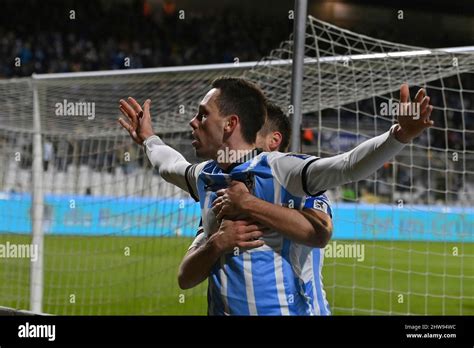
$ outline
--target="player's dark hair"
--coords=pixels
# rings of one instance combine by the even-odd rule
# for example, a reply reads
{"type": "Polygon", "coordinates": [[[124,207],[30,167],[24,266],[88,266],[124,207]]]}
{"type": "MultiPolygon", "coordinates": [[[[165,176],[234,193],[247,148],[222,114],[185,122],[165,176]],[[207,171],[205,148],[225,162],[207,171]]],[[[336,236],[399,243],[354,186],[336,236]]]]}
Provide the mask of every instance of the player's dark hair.
{"type": "Polygon", "coordinates": [[[282,134],[282,139],[278,150],[282,152],[287,152],[290,141],[291,135],[291,125],[289,119],[285,114],[282,108],[276,104],[268,101],[267,104],[267,120],[264,126],[261,131],[261,134],[267,135],[271,132],[277,131],[282,134]]]}
{"type": "Polygon", "coordinates": [[[220,94],[217,100],[217,102],[220,113],[226,116],[233,114],[237,115],[240,119],[242,136],[245,141],[250,144],[255,142],[257,133],[261,128],[265,122],[266,116],[266,99],[260,88],[255,84],[247,80],[240,78],[223,76],[216,79],[212,82],[212,87],[220,90],[220,94]]]}

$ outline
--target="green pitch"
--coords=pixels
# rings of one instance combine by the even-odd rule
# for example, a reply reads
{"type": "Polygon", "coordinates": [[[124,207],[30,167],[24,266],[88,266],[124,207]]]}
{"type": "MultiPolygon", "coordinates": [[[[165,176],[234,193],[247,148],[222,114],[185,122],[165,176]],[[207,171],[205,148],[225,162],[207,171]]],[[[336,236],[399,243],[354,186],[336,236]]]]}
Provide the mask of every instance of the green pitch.
{"type": "MultiPolygon", "coordinates": [[[[206,315],[206,283],[194,289],[183,291],[177,286],[177,272],[180,261],[191,241],[187,238],[121,237],[89,237],[47,236],[45,240],[45,272],[44,311],[48,313],[71,315],[131,315],[135,314],[156,315],[206,315]]],[[[365,246],[364,261],[341,258],[325,258],[324,283],[328,299],[334,314],[453,314],[474,314],[474,244],[411,242],[383,242],[361,241],[365,246]]],[[[0,270],[0,306],[29,309],[29,259],[2,259],[0,270]]],[[[2,234],[0,238],[0,243],[30,243],[30,237],[2,234]]]]}

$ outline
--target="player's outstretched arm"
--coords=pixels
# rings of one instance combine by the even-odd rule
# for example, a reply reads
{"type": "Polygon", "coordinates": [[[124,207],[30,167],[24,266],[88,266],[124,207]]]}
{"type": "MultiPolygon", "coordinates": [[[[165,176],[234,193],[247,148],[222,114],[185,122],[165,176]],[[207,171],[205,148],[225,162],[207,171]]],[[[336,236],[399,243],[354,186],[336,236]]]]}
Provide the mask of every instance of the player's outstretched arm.
{"type": "Polygon", "coordinates": [[[234,180],[229,186],[229,188],[217,191],[218,198],[213,202],[213,210],[216,214],[218,220],[225,218],[231,219],[240,216],[245,216],[252,220],[256,221],[265,227],[279,232],[289,239],[298,243],[313,247],[324,248],[331,238],[333,226],[330,216],[324,212],[313,209],[298,210],[277,205],[260,199],[251,194],[243,183],[234,180]]]}
{"type": "Polygon", "coordinates": [[[122,113],[128,120],[120,118],[118,121],[123,128],[127,130],[130,136],[137,144],[145,146],[146,153],[153,166],[157,168],[161,176],[168,182],[177,186],[188,192],[188,187],[185,176],[186,170],[190,164],[181,154],[163,142],[159,137],[155,135],[152,126],[150,110],[151,99],[147,99],[142,108],[134,98],[129,97],[128,102],[122,99],[119,108],[122,113]]]}
{"type": "MultiPolygon", "coordinates": [[[[414,115],[398,116],[398,123],[392,126],[388,132],[363,142],[351,151],[335,156],[321,159],[311,158],[303,161],[296,157],[276,157],[272,159],[269,154],[269,161],[277,179],[290,193],[300,196],[304,194],[312,196],[316,196],[322,191],[348,183],[361,180],[366,178],[375,172],[386,162],[390,160],[401,151],[406,144],[410,142],[425,130],[433,125],[430,116],[433,108],[429,103],[430,99],[425,94],[425,90],[419,89],[414,102],[420,106],[420,115],[414,115]]],[[[405,83],[400,90],[401,109],[405,108],[409,100],[408,87],[405,83]]]]}
{"type": "Polygon", "coordinates": [[[257,239],[261,237],[263,233],[258,226],[247,221],[237,220],[238,221],[223,220],[218,231],[208,238],[202,233],[198,235],[188,251],[180,265],[178,277],[178,283],[181,289],[188,289],[196,286],[209,277],[212,268],[222,255],[234,251],[235,248],[250,249],[261,247],[264,243],[257,239]]]}

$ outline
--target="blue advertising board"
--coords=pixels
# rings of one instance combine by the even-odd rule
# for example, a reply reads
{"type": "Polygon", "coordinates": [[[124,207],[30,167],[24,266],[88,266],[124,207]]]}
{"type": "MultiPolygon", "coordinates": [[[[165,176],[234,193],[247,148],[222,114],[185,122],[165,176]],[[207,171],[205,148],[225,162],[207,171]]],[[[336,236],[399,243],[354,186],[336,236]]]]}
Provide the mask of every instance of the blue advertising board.
{"type": "MultiPolygon", "coordinates": [[[[46,234],[61,235],[107,235],[130,236],[186,236],[191,237],[195,235],[200,216],[200,206],[190,199],[159,198],[72,196],[46,195],[44,199],[45,206],[43,226],[46,234]]],[[[474,242],[474,208],[414,205],[401,208],[381,204],[375,205],[344,203],[334,203],[332,207],[334,226],[333,239],[344,240],[442,241],[451,242],[474,242]]],[[[0,196],[0,233],[14,233],[27,234],[31,233],[31,195],[3,193],[0,196]]]]}

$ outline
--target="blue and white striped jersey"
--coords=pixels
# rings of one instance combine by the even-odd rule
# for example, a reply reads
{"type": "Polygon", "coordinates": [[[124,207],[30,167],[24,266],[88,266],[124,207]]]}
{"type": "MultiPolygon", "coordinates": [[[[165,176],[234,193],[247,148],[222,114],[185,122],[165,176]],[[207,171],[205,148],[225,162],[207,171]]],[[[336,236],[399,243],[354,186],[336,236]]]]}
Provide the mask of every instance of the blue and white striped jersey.
{"type": "MultiPolygon", "coordinates": [[[[321,272],[324,254],[323,250],[302,245],[289,240],[276,231],[264,233],[265,245],[259,248],[226,254],[214,265],[209,278],[208,301],[210,315],[329,315],[330,311],[323,287],[321,272]]],[[[317,197],[309,196],[298,197],[289,193],[274,175],[274,171],[268,160],[269,153],[262,153],[253,159],[234,167],[227,174],[214,161],[206,162],[197,174],[196,186],[202,211],[204,234],[214,233],[218,227],[211,206],[216,196],[216,191],[227,186],[232,179],[245,182],[254,195],[269,202],[298,209],[308,208],[321,210],[331,215],[331,211],[328,198],[323,194],[317,197]]],[[[280,154],[282,156],[296,156],[280,154]]]]}

